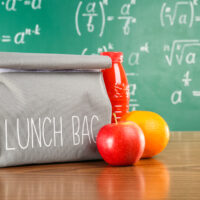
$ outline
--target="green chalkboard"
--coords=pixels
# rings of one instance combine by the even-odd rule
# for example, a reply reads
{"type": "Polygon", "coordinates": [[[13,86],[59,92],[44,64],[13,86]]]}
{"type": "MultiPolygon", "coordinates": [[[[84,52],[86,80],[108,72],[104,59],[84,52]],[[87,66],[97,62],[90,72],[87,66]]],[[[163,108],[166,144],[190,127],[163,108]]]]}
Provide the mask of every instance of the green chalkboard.
{"type": "Polygon", "coordinates": [[[0,0],[0,51],[19,52],[51,53],[72,54],[98,54],[102,51],[124,51],[124,64],[127,74],[130,86],[131,97],[130,110],[150,110],[158,113],[165,118],[169,125],[171,130],[178,131],[195,131],[200,130],[200,16],[200,7],[198,0],[179,0],[103,0],[101,1],[94,0],[0,0]]]}

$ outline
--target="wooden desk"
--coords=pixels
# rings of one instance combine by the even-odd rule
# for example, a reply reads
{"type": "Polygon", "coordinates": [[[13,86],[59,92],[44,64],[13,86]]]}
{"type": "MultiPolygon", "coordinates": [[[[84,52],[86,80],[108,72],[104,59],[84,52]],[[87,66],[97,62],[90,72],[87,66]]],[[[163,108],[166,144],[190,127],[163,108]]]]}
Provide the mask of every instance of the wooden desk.
{"type": "Polygon", "coordinates": [[[102,161],[90,162],[49,165],[27,166],[21,167],[4,168],[0,169],[0,199],[12,200],[38,200],[36,199],[46,200],[57,199],[55,200],[67,199],[74,200],[78,199],[97,200],[117,200],[140,199],[154,200],[161,199],[188,199],[186,200],[200,199],[200,133],[178,133],[172,134],[170,143],[164,152],[152,159],[141,160],[136,166],[128,167],[110,167],[102,161]]]}

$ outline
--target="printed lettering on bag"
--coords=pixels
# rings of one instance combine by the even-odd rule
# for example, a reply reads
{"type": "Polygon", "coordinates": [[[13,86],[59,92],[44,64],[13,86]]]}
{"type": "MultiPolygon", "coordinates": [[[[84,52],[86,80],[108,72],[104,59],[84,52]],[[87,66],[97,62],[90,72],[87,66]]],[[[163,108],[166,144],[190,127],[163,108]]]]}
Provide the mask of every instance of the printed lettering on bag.
{"type": "Polygon", "coordinates": [[[93,132],[93,128],[98,124],[99,118],[97,115],[93,115],[90,117],[86,115],[83,118],[77,115],[73,115],[71,119],[71,133],[66,132],[64,128],[64,123],[63,117],[55,118],[56,117],[49,118],[51,117],[38,118],[37,120],[32,118],[21,119],[17,118],[15,124],[11,126],[11,122],[7,119],[5,119],[4,124],[5,144],[5,148],[7,151],[24,150],[31,148],[35,148],[64,147],[64,138],[67,133],[67,137],[71,137],[74,145],[82,145],[87,142],[92,143],[96,143],[96,139],[93,132]]]}

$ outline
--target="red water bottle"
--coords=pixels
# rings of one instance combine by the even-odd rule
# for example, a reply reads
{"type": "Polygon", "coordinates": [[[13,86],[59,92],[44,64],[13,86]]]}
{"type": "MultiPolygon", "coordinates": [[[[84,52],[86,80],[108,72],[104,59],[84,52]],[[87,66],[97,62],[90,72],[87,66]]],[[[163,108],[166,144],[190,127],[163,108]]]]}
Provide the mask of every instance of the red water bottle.
{"type": "Polygon", "coordinates": [[[129,100],[130,98],[128,81],[126,75],[126,74],[122,65],[123,59],[123,53],[121,52],[102,52],[101,55],[105,56],[109,56],[112,60],[112,67],[107,69],[103,70],[103,76],[108,95],[110,99],[112,106],[112,123],[116,122],[115,121],[113,113],[115,113],[117,118],[118,119],[119,119],[125,114],[129,111],[129,100]]]}

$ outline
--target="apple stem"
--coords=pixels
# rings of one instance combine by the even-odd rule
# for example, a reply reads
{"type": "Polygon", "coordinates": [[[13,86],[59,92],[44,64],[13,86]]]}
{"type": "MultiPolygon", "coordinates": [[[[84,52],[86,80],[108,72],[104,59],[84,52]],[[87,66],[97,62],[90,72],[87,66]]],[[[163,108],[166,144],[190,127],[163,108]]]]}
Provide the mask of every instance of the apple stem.
{"type": "Polygon", "coordinates": [[[117,117],[116,118],[116,113],[113,113],[114,119],[115,119],[115,123],[118,124],[117,117]]]}

